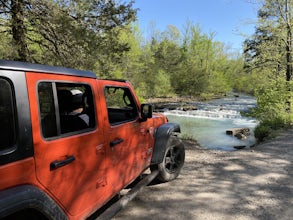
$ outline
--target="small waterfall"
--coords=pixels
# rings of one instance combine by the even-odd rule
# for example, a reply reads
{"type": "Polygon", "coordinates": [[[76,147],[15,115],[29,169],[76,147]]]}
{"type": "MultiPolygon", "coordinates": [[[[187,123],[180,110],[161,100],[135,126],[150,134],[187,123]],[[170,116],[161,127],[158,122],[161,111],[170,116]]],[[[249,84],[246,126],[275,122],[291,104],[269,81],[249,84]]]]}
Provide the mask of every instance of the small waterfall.
{"type": "Polygon", "coordinates": [[[255,142],[253,131],[258,122],[253,118],[243,117],[240,112],[247,111],[256,106],[256,100],[250,96],[239,96],[238,98],[230,97],[214,100],[210,102],[195,102],[191,104],[196,106],[197,110],[185,111],[178,109],[163,112],[168,118],[170,122],[175,122],[180,123],[183,136],[184,135],[196,139],[203,148],[207,148],[225,150],[234,150],[234,146],[252,146],[255,142]],[[226,135],[226,130],[233,128],[238,128],[241,127],[248,127],[251,131],[251,135],[244,140],[240,140],[234,137],[226,135]]]}
{"type": "Polygon", "coordinates": [[[176,110],[172,110],[164,113],[167,115],[174,115],[188,117],[206,118],[209,119],[223,119],[228,118],[232,119],[233,118],[237,118],[241,117],[240,112],[238,112],[234,110],[220,110],[214,109],[216,110],[198,110],[188,111],[176,110]]]}

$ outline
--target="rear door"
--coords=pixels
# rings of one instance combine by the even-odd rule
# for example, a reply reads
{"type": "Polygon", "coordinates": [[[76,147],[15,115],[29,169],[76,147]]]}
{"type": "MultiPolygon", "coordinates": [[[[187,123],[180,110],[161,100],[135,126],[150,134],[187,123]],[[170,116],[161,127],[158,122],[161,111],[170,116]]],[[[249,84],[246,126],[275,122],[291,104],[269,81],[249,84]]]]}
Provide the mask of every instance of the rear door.
{"type": "Polygon", "coordinates": [[[59,202],[70,215],[74,216],[89,212],[102,204],[111,195],[107,190],[107,186],[105,174],[105,163],[106,153],[104,147],[104,135],[100,124],[98,99],[100,98],[96,95],[96,80],[78,77],[46,74],[26,73],[31,110],[32,126],[35,151],[36,171],[38,180],[59,202]]]}

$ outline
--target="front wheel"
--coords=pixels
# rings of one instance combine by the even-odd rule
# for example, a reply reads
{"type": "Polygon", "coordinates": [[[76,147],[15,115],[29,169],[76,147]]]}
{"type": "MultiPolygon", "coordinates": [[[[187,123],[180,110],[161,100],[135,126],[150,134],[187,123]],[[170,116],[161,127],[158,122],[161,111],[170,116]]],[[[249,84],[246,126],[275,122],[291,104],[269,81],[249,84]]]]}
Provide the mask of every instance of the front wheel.
{"type": "Polygon", "coordinates": [[[153,165],[149,168],[152,170],[150,171],[159,170],[159,173],[157,178],[162,182],[166,182],[176,179],[179,174],[184,163],[185,157],[185,149],[183,144],[178,138],[174,136],[170,136],[167,145],[163,160],[160,164],[153,165]]]}

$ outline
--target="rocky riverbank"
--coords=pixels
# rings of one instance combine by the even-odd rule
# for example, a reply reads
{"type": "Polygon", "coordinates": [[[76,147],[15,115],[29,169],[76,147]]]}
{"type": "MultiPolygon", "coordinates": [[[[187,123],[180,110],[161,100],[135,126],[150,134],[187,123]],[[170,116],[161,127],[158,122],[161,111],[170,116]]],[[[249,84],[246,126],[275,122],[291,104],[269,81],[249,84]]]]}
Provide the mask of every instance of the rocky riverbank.
{"type": "Polygon", "coordinates": [[[178,109],[186,111],[191,110],[197,110],[197,107],[193,104],[191,104],[198,100],[194,98],[178,97],[176,98],[158,98],[146,100],[146,103],[150,103],[153,104],[155,113],[156,112],[163,112],[167,110],[173,110],[178,109]]]}
{"type": "MultiPolygon", "coordinates": [[[[198,97],[163,97],[161,98],[156,98],[146,99],[145,102],[148,103],[153,104],[154,106],[154,110],[158,112],[164,111],[167,110],[172,110],[179,109],[185,111],[191,110],[195,110],[199,109],[193,104],[196,102],[201,102],[208,101],[207,99],[203,99],[198,97]]],[[[214,96],[209,99],[210,100],[214,100],[219,99],[224,97],[226,96],[214,96]]],[[[236,96],[234,95],[233,95],[234,97],[236,96]]]]}

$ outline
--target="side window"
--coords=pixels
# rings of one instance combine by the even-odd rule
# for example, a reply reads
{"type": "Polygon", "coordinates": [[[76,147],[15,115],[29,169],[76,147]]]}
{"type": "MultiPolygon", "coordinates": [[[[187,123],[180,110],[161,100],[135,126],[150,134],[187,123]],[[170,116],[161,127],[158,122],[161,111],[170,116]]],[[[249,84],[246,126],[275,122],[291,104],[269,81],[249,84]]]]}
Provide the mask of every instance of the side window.
{"type": "Polygon", "coordinates": [[[12,87],[10,83],[6,79],[2,78],[0,78],[0,120],[1,124],[0,129],[0,152],[4,150],[4,151],[7,150],[15,145],[16,141],[15,119],[15,115],[13,93],[12,87]]]}
{"type": "Polygon", "coordinates": [[[42,82],[38,84],[39,104],[39,108],[41,117],[41,121],[42,133],[45,138],[53,137],[68,133],[82,131],[86,129],[95,127],[95,115],[93,97],[92,91],[90,86],[85,84],[66,83],[52,82],[42,82]]]}
{"type": "Polygon", "coordinates": [[[135,120],[138,116],[138,110],[132,95],[129,89],[128,88],[118,87],[106,87],[105,90],[105,94],[107,106],[108,114],[109,121],[111,125],[117,124],[129,121],[135,120]]]}
{"type": "Polygon", "coordinates": [[[43,82],[38,85],[39,105],[41,120],[41,127],[43,136],[47,138],[57,136],[57,130],[56,115],[54,99],[52,83],[48,82],[43,82]]]}

